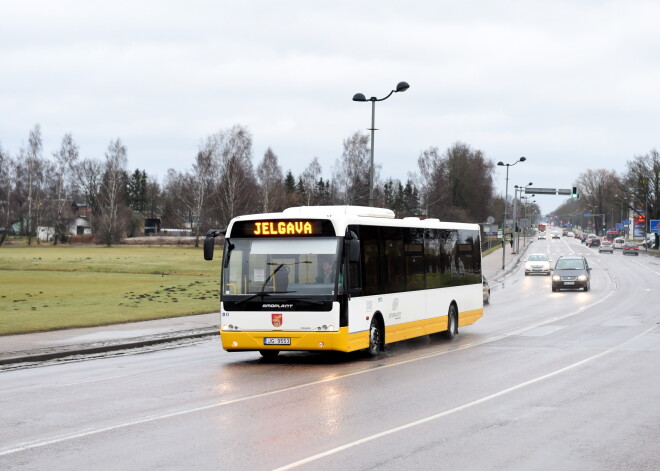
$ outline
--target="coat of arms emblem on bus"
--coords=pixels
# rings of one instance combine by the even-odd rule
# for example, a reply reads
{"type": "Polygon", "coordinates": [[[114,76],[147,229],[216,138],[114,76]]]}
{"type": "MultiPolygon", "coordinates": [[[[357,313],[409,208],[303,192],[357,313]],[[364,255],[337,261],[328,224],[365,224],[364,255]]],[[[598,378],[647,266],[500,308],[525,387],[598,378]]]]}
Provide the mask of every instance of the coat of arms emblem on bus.
{"type": "Polygon", "coordinates": [[[273,314],[271,315],[272,319],[272,325],[275,327],[281,327],[283,320],[283,314],[273,314]]]}

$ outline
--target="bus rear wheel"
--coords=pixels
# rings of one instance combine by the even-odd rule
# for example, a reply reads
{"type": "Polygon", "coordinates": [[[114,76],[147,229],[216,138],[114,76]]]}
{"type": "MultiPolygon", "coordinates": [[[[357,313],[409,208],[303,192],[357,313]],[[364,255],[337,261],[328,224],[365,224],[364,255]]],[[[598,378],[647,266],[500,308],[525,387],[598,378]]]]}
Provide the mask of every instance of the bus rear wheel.
{"type": "Polygon", "coordinates": [[[377,319],[378,318],[373,318],[370,325],[369,334],[369,343],[368,352],[370,356],[375,357],[379,355],[383,348],[383,343],[384,339],[383,330],[381,324],[377,319]]]}
{"type": "Polygon", "coordinates": [[[458,333],[458,314],[456,306],[457,305],[451,304],[449,308],[448,314],[447,318],[448,318],[447,330],[443,334],[447,340],[451,340],[455,338],[458,333]]]}

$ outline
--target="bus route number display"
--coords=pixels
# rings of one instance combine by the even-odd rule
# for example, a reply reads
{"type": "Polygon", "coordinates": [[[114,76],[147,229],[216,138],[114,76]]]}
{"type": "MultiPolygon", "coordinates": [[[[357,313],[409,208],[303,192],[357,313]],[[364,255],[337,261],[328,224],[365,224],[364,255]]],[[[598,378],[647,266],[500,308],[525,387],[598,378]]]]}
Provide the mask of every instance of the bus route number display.
{"type": "Polygon", "coordinates": [[[330,221],[324,220],[253,220],[251,221],[237,221],[232,230],[231,237],[298,237],[321,236],[335,236],[334,229],[330,221]]]}

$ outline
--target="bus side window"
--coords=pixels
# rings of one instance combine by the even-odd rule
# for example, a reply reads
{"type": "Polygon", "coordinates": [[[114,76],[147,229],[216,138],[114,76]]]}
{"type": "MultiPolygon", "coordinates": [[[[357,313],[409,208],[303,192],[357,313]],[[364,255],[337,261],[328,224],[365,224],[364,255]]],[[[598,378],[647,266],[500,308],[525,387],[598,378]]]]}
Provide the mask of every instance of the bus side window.
{"type": "Polygon", "coordinates": [[[361,248],[362,268],[362,286],[365,295],[376,294],[380,292],[380,275],[381,269],[379,247],[379,228],[374,226],[360,226],[360,232],[359,232],[361,248]]]}

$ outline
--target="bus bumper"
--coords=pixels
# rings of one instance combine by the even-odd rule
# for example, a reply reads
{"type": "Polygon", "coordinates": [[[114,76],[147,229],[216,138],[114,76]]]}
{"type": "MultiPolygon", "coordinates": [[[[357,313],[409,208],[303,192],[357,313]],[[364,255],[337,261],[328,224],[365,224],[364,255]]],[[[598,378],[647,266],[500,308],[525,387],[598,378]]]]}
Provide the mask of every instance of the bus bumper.
{"type": "Polygon", "coordinates": [[[250,351],[269,350],[292,351],[336,351],[347,352],[368,348],[368,332],[362,332],[348,335],[348,327],[343,327],[337,332],[309,332],[287,331],[221,331],[222,347],[228,351],[250,351]],[[290,344],[266,345],[265,338],[289,339],[290,344]]]}

